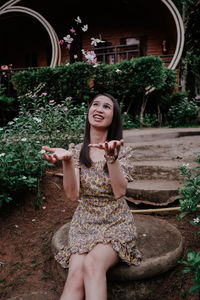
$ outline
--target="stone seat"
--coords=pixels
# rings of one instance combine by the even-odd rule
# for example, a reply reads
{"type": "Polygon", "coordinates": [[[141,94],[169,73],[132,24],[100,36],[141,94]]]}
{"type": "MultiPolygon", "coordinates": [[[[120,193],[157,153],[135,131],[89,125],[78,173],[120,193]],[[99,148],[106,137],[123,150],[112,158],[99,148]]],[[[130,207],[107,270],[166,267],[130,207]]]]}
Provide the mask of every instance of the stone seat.
{"type": "MultiPolygon", "coordinates": [[[[153,216],[136,214],[135,219],[138,234],[137,245],[142,254],[142,261],[139,267],[133,266],[129,266],[124,263],[120,263],[118,264],[108,271],[107,275],[108,283],[108,300],[124,299],[123,300],[145,299],[155,290],[157,285],[161,283],[164,279],[164,273],[176,266],[177,260],[181,257],[183,249],[183,241],[182,236],[175,226],[172,225],[165,221],[153,216]]],[[[54,235],[52,241],[52,249],[54,254],[60,250],[63,246],[67,244],[67,237],[70,225],[70,223],[67,223],[60,228],[54,235]]],[[[59,273],[63,279],[67,279],[67,270],[62,268],[58,263],[59,273]]]]}

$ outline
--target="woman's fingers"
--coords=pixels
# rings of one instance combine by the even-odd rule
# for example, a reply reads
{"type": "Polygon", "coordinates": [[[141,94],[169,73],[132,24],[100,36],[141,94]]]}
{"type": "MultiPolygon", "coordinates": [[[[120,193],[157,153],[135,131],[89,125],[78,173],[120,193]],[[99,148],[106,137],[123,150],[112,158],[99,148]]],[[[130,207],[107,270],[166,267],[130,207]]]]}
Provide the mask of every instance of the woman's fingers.
{"type": "Polygon", "coordinates": [[[124,143],[123,139],[119,140],[115,140],[103,143],[94,144],[90,144],[87,146],[92,147],[94,147],[102,149],[105,149],[105,151],[109,151],[113,150],[117,147],[119,146],[123,146],[124,144],[124,143]]]}
{"type": "Polygon", "coordinates": [[[52,148],[48,146],[42,146],[42,149],[48,152],[54,153],[52,152],[54,152],[56,148],[52,148]]]}
{"type": "Polygon", "coordinates": [[[47,146],[43,146],[42,149],[48,152],[50,152],[49,154],[45,152],[43,154],[44,158],[49,161],[53,163],[54,163],[59,160],[67,160],[71,158],[72,156],[71,152],[70,152],[67,150],[60,148],[52,148],[47,146]]]}

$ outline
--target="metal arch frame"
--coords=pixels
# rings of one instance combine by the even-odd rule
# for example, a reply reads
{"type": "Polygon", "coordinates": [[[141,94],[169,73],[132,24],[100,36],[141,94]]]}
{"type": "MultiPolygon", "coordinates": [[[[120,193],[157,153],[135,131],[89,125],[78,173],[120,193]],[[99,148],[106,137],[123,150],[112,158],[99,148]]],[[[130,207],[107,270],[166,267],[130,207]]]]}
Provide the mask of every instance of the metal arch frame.
{"type": "MultiPolygon", "coordinates": [[[[0,15],[7,13],[14,12],[19,12],[28,14],[37,19],[44,26],[48,33],[51,41],[52,49],[52,58],[50,66],[54,67],[58,64],[60,64],[61,58],[61,51],[59,41],[56,33],[51,25],[47,21],[44,17],[37,12],[31,9],[25,7],[19,6],[13,6],[17,3],[21,1],[22,0],[11,0],[6,3],[0,7],[0,15]]],[[[178,10],[172,1],[173,0],[161,0],[167,7],[170,11],[174,19],[176,25],[177,35],[177,42],[175,52],[171,62],[168,67],[170,69],[175,69],[177,66],[180,60],[183,51],[184,43],[184,27],[182,19],[178,10]]]]}
{"type": "Polygon", "coordinates": [[[51,43],[52,47],[52,56],[51,60],[50,67],[54,67],[58,64],[60,64],[61,58],[61,51],[59,41],[56,33],[53,28],[44,17],[37,12],[33,10],[26,7],[20,6],[15,6],[13,5],[21,1],[19,0],[10,0],[2,6],[0,8],[0,15],[6,14],[7,13],[18,12],[22,13],[27,14],[35,18],[44,26],[47,31],[50,38],[51,43]]]}
{"type": "Polygon", "coordinates": [[[170,11],[174,19],[176,25],[177,33],[177,42],[175,52],[171,62],[168,67],[170,69],[174,70],[177,66],[179,62],[183,51],[184,43],[184,25],[182,19],[178,10],[174,4],[171,0],[161,0],[168,8],[170,11]]]}

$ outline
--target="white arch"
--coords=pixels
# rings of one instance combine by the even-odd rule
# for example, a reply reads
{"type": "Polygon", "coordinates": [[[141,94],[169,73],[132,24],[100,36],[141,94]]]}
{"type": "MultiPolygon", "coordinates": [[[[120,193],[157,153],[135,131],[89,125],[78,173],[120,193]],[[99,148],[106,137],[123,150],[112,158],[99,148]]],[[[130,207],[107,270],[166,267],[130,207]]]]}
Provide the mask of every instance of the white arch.
{"type": "Polygon", "coordinates": [[[59,41],[56,33],[48,21],[41,15],[37,12],[29,8],[21,6],[13,6],[13,4],[15,4],[21,0],[10,0],[0,8],[0,15],[6,14],[7,13],[18,12],[22,13],[27,14],[35,18],[44,26],[47,31],[50,38],[51,43],[52,47],[52,57],[50,65],[50,67],[54,67],[58,64],[60,64],[61,56],[61,51],[59,41]]]}
{"type": "Polygon", "coordinates": [[[177,66],[179,62],[183,51],[184,43],[184,27],[182,19],[178,10],[174,4],[171,0],[161,0],[168,8],[170,11],[174,19],[176,25],[177,33],[177,40],[175,52],[171,62],[168,67],[168,68],[173,69],[175,69],[177,66]]]}

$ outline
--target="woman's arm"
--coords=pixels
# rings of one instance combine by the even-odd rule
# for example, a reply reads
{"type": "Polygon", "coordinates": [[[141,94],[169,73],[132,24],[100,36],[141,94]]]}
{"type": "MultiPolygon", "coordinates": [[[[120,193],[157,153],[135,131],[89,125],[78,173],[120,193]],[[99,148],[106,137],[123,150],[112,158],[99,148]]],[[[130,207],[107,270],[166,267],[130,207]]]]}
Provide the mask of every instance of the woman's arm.
{"type": "Polygon", "coordinates": [[[41,147],[46,151],[51,153],[52,154],[43,153],[44,158],[52,163],[56,163],[58,160],[62,160],[63,168],[63,175],[64,173],[63,180],[63,185],[66,197],[68,200],[75,201],[79,199],[79,193],[80,185],[79,181],[80,181],[79,173],[79,169],[75,168],[74,169],[73,158],[71,152],[67,150],[60,148],[52,148],[45,146],[41,147]]]}
{"type": "Polygon", "coordinates": [[[105,155],[107,163],[109,174],[111,181],[112,188],[115,198],[118,199],[122,197],[126,194],[126,190],[128,182],[124,176],[123,172],[120,166],[120,164],[118,158],[116,158],[116,151],[118,146],[122,146],[123,144],[123,140],[119,140],[121,141],[111,141],[103,143],[96,144],[92,144],[88,145],[91,147],[95,147],[106,150],[105,151],[105,155]]]}

